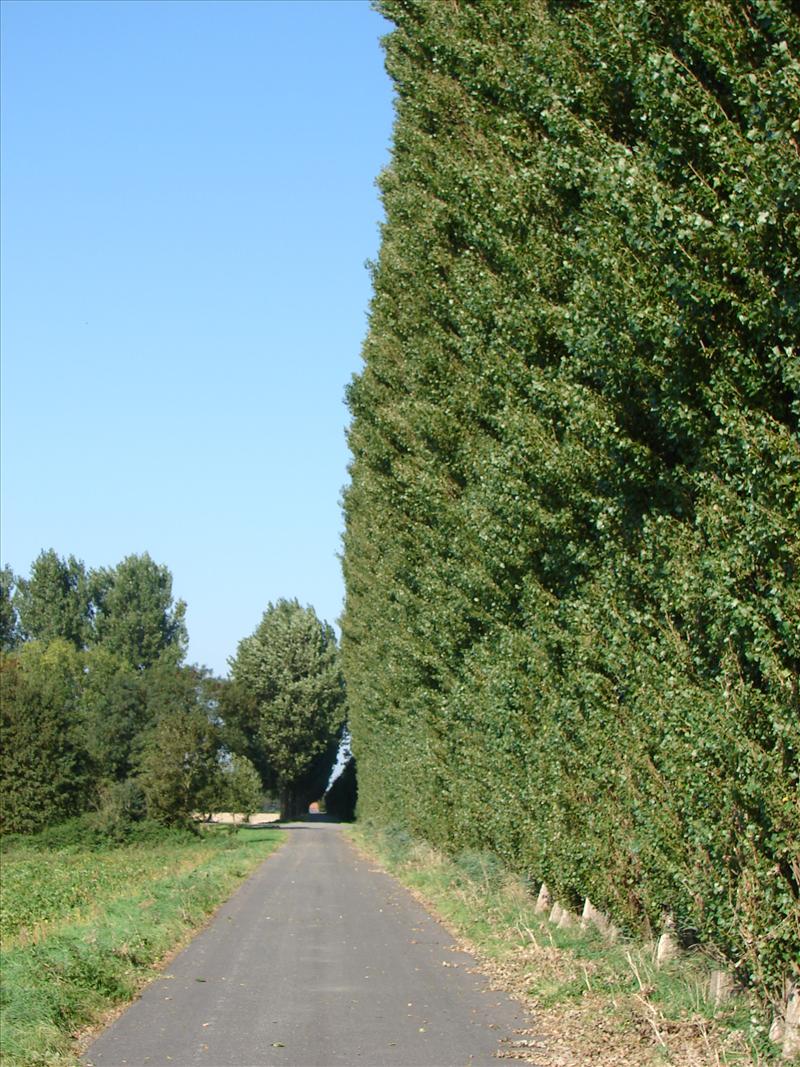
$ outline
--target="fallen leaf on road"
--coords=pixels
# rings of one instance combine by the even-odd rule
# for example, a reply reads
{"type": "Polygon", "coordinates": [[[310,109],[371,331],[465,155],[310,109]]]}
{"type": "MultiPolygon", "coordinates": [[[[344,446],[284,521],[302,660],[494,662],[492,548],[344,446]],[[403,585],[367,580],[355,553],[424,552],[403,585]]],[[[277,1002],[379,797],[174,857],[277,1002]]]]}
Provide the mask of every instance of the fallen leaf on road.
{"type": "Polygon", "coordinates": [[[273,1042],[271,1047],[277,1048],[281,1048],[285,1047],[284,1043],[280,1042],[273,1042]]]}

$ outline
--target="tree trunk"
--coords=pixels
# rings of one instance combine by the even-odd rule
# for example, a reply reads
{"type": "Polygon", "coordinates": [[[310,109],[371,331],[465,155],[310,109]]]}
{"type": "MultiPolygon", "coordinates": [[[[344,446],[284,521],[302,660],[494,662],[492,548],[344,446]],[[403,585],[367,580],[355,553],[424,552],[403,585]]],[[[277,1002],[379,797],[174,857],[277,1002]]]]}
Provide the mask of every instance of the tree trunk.
{"type": "Polygon", "coordinates": [[[298,801],[294,790],[290,787],[286,787],[281,790],[281,802],[280,821],[291,821],[297,817],[298,801]]]}

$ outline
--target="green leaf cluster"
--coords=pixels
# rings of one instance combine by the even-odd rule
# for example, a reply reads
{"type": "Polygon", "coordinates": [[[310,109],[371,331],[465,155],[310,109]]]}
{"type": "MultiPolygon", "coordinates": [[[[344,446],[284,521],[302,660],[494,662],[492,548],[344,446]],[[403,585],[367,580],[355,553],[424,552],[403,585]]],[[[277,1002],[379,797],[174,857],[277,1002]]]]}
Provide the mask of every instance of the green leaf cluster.
{"type": "Polygon", "coordinates": [[[438,0],[384,0],[379,7],[396,27],[386,40],[387,67],[398,91],[392,159],[379,180],[386,211],[362,372],[350,386],[352,477],[345,495],[347,600],[342,647],[362,811],[452,849],[492,850],[575,905],[586,895],[629,931],[656,930],[666,909],[686,936],[715,944],[765,996],[778,993],[800,954],[800,687],[800,445],[800,120],[800,26],[787,0],[676,0],[658,5],[632,0],[442,3],[438,0]]]}
{"type": "Polygon", "coordinates": [[[66,641],[59,639],[47,644],[31,643],[16,657],[2,655],[0,659],[0,721],[2,740],[0,767],[2,771],[2,827],[20,833],[38,830],[49,822],[60,822],[85,808],[84,798],[92,779],[91,762],[81,733],[79,711],[83,674],[80,654],[66,641]]]}

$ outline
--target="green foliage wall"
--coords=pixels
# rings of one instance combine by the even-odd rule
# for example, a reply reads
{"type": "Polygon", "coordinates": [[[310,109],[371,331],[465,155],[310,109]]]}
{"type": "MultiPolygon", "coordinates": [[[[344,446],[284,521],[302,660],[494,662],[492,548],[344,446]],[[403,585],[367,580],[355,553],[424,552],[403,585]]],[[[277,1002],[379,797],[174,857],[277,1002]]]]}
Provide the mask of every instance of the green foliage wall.
{"type": "Polygon", "coordinates": [[[385,46],[398,100],[392,159],[380,180],[386,211],[363,371],[350,387],[352,480],[346,494],[344,660],[362,811],[404,824],[446,847],[490,848],[576,904],[586,893],[631,931],[657,926],[666,907],[682,928],[718,945],[765,994],[777,991],[800,952],[800,800],[798,796],[800,621],[800,349],[800,121],[800,25],[788,1],[547,2],[385,0],[380,8],[396,25],[385,46]]]}

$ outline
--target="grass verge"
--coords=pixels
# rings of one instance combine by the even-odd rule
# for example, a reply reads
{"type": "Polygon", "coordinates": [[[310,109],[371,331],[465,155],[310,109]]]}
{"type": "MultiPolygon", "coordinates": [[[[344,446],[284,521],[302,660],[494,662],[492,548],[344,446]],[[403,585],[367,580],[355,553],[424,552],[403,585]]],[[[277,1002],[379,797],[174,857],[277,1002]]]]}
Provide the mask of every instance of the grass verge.
{"type": "Polygon", "coordinates": [[[767,1020],[760,1006],[745,992],[718,1006],[709,998],[707,982],[716,963],[698,951],[656,968],[654,946],[621,940],[611,943],[594,930],[556,928],[536,912],[531,889],[491,854],[468,853],[450,858],[399,830],[360,822],[344,828],[353,843],[392,873],[441,919],[466,949],[476,955],[493,986],[517,996],[533,1013],[535,1030],[521,1032],[501,1051],[501,1057],[552,1067],[641,1067],[764,1067],[781,1062],[767,1035],[767,1020]]]}
{"type": "Polygon", "coordinates": [[[78,846],[44,848],[34,839],[17,839],[3,849],[3,907],[4,947],[0,957],[0,1046],[6,1067],[39,1067],[77,1063],[76,1044],[82,1030],[97,1023],[111,1009],[130,1000],[148,979],[153,977],[161,960],[188,938],[282,840],[278,831],[241,829],[234,834],[226,830],[206,830],[201,835],[177,833],[120,846],[88,849],[78,846]]]}

